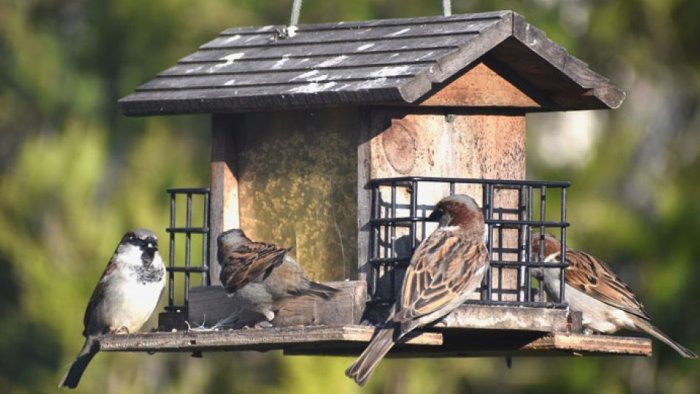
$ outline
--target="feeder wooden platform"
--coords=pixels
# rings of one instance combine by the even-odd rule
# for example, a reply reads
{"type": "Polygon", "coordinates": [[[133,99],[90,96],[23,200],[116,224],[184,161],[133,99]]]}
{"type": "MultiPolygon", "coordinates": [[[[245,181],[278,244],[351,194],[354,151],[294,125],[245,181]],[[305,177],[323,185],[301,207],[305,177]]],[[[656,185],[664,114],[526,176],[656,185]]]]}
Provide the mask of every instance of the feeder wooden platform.
{"type": "MultiPolygon", "coordinates": [[[[188,352],[233,351],[254,350],[258,351],[283,350],[285,355],[323,355],[356,356],[363,350],[375,331],[374,327],[350,325],[333,327],[328,326],[225,330],[221,331],[188,331],[141,333],[126,335],[107,335],[98,339],[100,351],[137,352],[188,352]]],[[[447,329],[441,332],[416,332],[392,350],[388,357],[445,357],[566,355],[613,355],[650,356],[652,350],[651,341],[646,338],[558,333],[543,333],[522,331],[447,329]]]]}
{"type": "MultiPolygon", "coordinates": [[[[581,329],[580,316],[563,309],[553,309],[512,306],[496,306],[469,304],[462,306],[434,325],[438,328],[459,328],[509,330],[523,330],[539,332],[579,332],[581,329]]],[[[330,300],[323,300],[311,297],[298,297],[284,302],[273,323],[276,327],[305,326],[339,326],[358,325],[364,317],[367,297],[366,281],[350,281],[327,282],[323,284],[339,289],[339,293],[330,300]]],[[[210,327],[236,312],[236,306],[232,299],[228,298],[221,286],[203,286],[190,289],[190,299],[187,320],[191,326],[210,327]]],[[[181,324],[174,326],[162,323],[159,331],[169,331],[173,328],[183,329],[185,325],[181,324]]],[[[376,322],[383,322],[386,316],[379,311],[370,320],[376,322]]]]}
{"type": "MultiPolygon", "coordinates": [[[[161,315],[160,332],[135,334],[123,336],[108,335],[99,340],[101,351],[193,352],[254,350],[258,351],[283,350],[285,355],[323,355],[356,356],[363,350],[374,334],[375,327],[359,323],[369,317],[365,310],[367,297],[365,280],[323,283],[341,291],[329,301],[310,297],[301,297],[289,300],[282,306],[273,322],[275,328],[253,329],[236,327],[214,331],[205,329],[230,316],[236,308],[220,286],[197,287],[190,290],[190,308],[186,317],[187,323],[175,327],[167,325],[170,321],[161,315]],[[198,329],[189,330],[178,328],[189,325],[198,329]]],[[[413,333],[390,353],[389,357],[449,357],[559,355],[576,354],[649,356],[652,350],[651,341],[645,338],[581,334],[581,314],[562,309],[535,308],[516,306],[465,304],[423,331],[413,333]]],[[[377,315],[369,319],[373,321],[385,321],[379,310],[377,315]]]]}
{"type": "MultiPolygon", "coordinates": [[[[262,351],[292,348],[301,345],[320,347],[327,346],[334,348],[339,346],[354,345],[353,348],[361,349],[371,339],[375,328],[367,326],[295,326],[297,327],[259,328],[213,331],[198,329],[186,331],[141,333],[126,335],[107,335],[99,339],[100,351],[131,351],[162,352],[183,351],[188,352],[244,350],[253,350],[262,351]]],[[[417,332],[410,336],[403,346],[442,346],[442,333],[417,332]]]]}

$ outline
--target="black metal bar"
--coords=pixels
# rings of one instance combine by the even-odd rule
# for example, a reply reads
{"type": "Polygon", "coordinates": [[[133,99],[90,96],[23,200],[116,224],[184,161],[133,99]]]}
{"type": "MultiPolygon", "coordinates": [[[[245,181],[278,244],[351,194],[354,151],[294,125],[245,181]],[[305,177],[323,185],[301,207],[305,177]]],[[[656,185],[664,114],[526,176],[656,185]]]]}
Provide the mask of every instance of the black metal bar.
{"type": "MultiPolygon", "coordinates": [[[[175,248],[175,233],[166,228],[166,230],[169,234],[169,269],[168,276],[169,274],[168,303],[168,307],[174,307],[174,286],[175,248]]],[[[175,227],[176,213],[176,194],[170,191],[170,228],[175,227]]]]}
{"type": "Polygon", "coordinates": [[[189,193],[194,194],[200,194],[205,195],[210,193],[210,189],[208,188],[170,188],[166,189],[166,191],[171,194],[185,194],[189,193]]]}
{"type": "Polygon", "coordinates": [[[545,301],[542,280],[533,281],[531,269],[537,268],[562,269],[566,264],[544,263],[540,251],[533,252],[532,245],[533,230],[539,229],[542,234],[548,229],[558,229],[564,238],[567,225],[565,211],[567,182],[468,179],[425,177],[398,177],[373,180],[367,184],[373,192],[369,223],[371,235],[370,251],[367,262],[371,267],[369,271],[375,274],[369,283],[371,303],[385,305],[393,302],[398,291],[398,277],[410,261],[410,256],[397,256],[398,246],[396,242],[397,228],[406,228],[412,250],[417,246],[419,228],[422,240],[426,237],[426,215],[431,205],[420,202],[418,190],[424,182],[442,183],[449,187],[449,194],[455,194],[458,184],[471,184],[481,186],[484,216],[487,227],[485,237],[490,263],[481,288],[481,302],[490,305],[515,305],[562,308],[566,303],[545,301]],[[548,188],[561,190],[562,216],[557,220],[547,220],[547,192],[548,188]],[[496,207],[494,203],[496,194],[500,191],[518,191],[517,208],[496,207]],[[398,188],[405,188],[410,194],[408,203],[397,204],[398,188]],[[535,187],[540,191],[540,212],[537,218],[533,213],[535,205],[535,187]],[[504,284],[505,272],[513,272],[517,277],[516,285],[504,284]],[[517,245],[506,247],[504,236],[517,235],[517,245]],[[389,201],[382,202],[380,188],[389,188],[389,201]],[[408,211],[407,216],[397,217],[398,212],[408,211]],[[537,298],[534,292],[534,286],[538,286],[537,298]],[[494,282],[493,274],[499,275],[494,282]]]}
{"type": "MultiPolygon", "coordinates": [[[[526,269],[524,265],[520,265],[517,271],[518,273],[517,277],[518,289],[518,302],[525,302],[525,283],[526,275],[525,271],[526,269]]],[[[517,235],[518,249],[517,253],[518,257],[518,261],[525,261],[526,257],[523,253],[525,249],[525,243],[524,239],[525,227],[521,225],[517,230],[517,235]]],[[[524,193],[523,189],[524,185],[518,190],[518,219],[522,220],[525,213],[525,208],[524,193]]]]}
{"type": "MultiPolygon", "coordinates": [[[[415,181],[411,183],[411,203],[410,210],[409,214],[413,217],[418,217],[417,207],[418,191],[418,183],[415,181]]],[[[416,226],[416,222],[412,221],[411,224],[409,236],[410,236],[411,253],[413,253],[417,246],[416,241],[417,237],[416,232],[417,228],[416,226]]]]}
{"type": "MultiPolygon", "coordinates": [[[[527,230],[525,237],[526,237],[525,254],[525,261],[531,261],[532,247],[531,243],[532,235],[532,230],[530,226],[526,226],[527,230]]],[[[528,206],[527,204],[526,219],[528,221],[532,220],[532,202],[533,194],[531,185],[526,187],[528,192],[527,196],[528,206]]],[[[526,278],[527,288],[527,301],[529,302],[533,301],[532,292],[532,273],[529,267],[526,269],[527,275],[527,280],[526,278]]],[[[538,291],[540,286],[538,281],[538,291]]]]}
{"type": "Polygon", "coordinates": [[[209,286],[211,283],[209,268],[209,223],[209,194],[208,192],[203,195],[203,209],[204,213],[203,218],[203,228],[207,229],[207,231],[203,233],[202,242],[202,262],[201,266],[204,273],[202,276],[202,282],[201,282],[203,286],[209,286]]]}
{"type": "MultiPolygon", "coordinates": [[[[378,227],[370,225],[371,231],[371,239],[370,237],[371,244],[370,248],[371,252],[371,257],[379,257],[379,242],[380,232],[378,227]]],[[[372,208],[371,217],[380,215],[379,192],[379,184],[371,188],[372,192],[372,208]]],[[[370,272],[371,276],[370,281],[370,295],[375,296],[378,284],[378,279],[379,273],[378,268],[372,268],[370,272]]]]}
{"type": "Polygon", "coordinates": [[[368,185],[382,184],[386,184],[389,182],[409,182],[413,181],[446,183],[453,182],[463,184],[492,184],[505,186],[510,185],[517,187],[521,185],[536,186],[540,186],[544,185],[552,187],[566,187],[570,186],[570,182],[564,181],[545,181],[523,180],[484,179],[478,178],[431,177],[411,176],[406,177],[384,178],[373,179],[368,182],[368,185]]]}
{"type": "MultiPolygon", "coordinates": [[[[391,199],[390,203],[391,211],[391,218],[395,218],[397,216],[396,207],[396,190],[397,184],[393,181],[391,189],[391,199]]],[[[390,286],[392,293],[391,295],[392,301],[398,292],[397,288],[396,267],[394,266],[390,266],[390,270],[392,271],[390,276],[391,280],[391,286],[390,286]]],[[[390,247],[390,257],[395,259],[396,255],[395,245],[396,233],[396,226],[391,226],[389,243],[390,247]]]]}
{"type": "MultiPolygon", "coordinates": [[[[524,225],[529,226],[540,226],[546,228],[560,228],[563,224],[568,226],[570,223],[563,223],[559,221],[520,220],[500,219],[502,220],[493,220],[485,219],[486,224],[490,224],[494,227],[511,228],[517,228],[524,225]]],[[[407,227],[412,223],[425,221],[426,217],[400,217],[392,219],[393,218],[378,218],[370,219],[370,224],[387,225],[395,225],[399,226],[404,225],[407,227]]]]}
{"type": "Polygon", "coordinates": [[[175,266],[170,269],[174,272],[182,273],[189,272],[201,273],[208,272],[202,267],[191,267],[179,266],[175,266]]]}
{"type": "Polygon", "coordinates": [[[166,229],[169,233],[195,234],[208,234],[210,230],[208,226],[201,228],[197,228],[177,227],[173,226],[166,229]]]}
{"type": "MultiPolygon", "coordinates": [[[[568,265],[566,258],[566,226],[562,226],[561,229],[560,239],[561,245],[561,262],[568,265]]],[[[560,288],[559,301],[565,304],[565,271],[566,267],[560,268],[560,288]]],[[[561,188],[561,209],[560,218],[562,222],[566,222],[566,188],[561,188]]]]}
{"type": "MultiPolygon", "coordinates": [[[[185,273],[184,290],[184,304],[189,305],[190,272],[191,264],[191,232],[185,232],[185,265],[186,269],[185,273]]],[[[186,227],[191,229],[192,225],[192,193],[186,193],[186,227]]]]}
{"type": "Polygon", "coordinates": [[[169,300],[166,310],[174,312],[181,312],[187,309],[189,302],[189,291],[191,283],[191,273],[202,275],[202,285],[210,285],[208,244],[209,236],[209,188],[170,188],[166,190],[170,196],[170,225],[166,230],[169,234],[170,245],[168,270],[169,274],[169,300]],[[197,266],[192,265],[192,234],[201,235],[202,243],[202,262],[197,266]],[[193,227],[193,196],[202,196],[203,203],[202,208],[203,214],[202,227],[193,227]],[[184,266],[176,266],[176,244],[177,234],[184,234],[185,246],[184,266]],[[177,227],[177,204],[179,195],[184,195],[186,199],[185,222],[185,227],[177,227]],[[176,274],[184,276],[183,291],[183,304],[175,303],[176,274]]]}
{"type": "MultiPolygon", "coordinates": [[[[493,212],[493,185],[486,185],[486,197],[483,203],[487,205],[486,212],[486,216],[489,222],[492,218],[493,212]]],[[[489,264],[489,267],[486,271],[484,280],[486,284],[486,296],[485,300],[492,301],[492,295],[493,291],[492,286],[492,268],[489,264]]],[[[488,252],[489,259],[492,260],[493,258],[492,254],[493,248],[493,235],[492,226],[487,226],[488,230],[487,238],[488,252]]]]}

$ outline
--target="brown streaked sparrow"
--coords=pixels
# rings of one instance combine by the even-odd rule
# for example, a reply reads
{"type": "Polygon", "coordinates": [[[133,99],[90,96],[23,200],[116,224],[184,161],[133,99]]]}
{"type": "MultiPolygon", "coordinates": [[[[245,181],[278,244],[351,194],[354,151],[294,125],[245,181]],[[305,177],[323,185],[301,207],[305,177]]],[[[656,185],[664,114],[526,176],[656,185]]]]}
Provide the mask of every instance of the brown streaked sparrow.
{"type": "Polygon", "coordinates": [[[106,333],[126,334],[138,331],[149,318],[159,302],[165,284],[165,266],[158,252],[157,237],[152,231],[145,229],[136,229],[124,235],[107,265],[88,303],[84,317],[84,328],[83,335],[86,339],[82,349],[59,385],[59,387],[76,388],[85,369],[98,350],[96,339],[106,333]]]}
{"type": "Polygon", "coordinates": [[[419,244],[412,257],[403,281],[400,297],[393,306],[392,313],[383,327],[379,329],[367,347],[354,363],[345,371],[346,375],[354,380],[360,385],[364,385],[371,374],[391,348],[404,336],[411,331],[440,319],[464,303],[480,284],[488,265],[487,250],[483,240],[484,236],[484,219],[481,210],[473,199],[466,195],[453,195],[440,200],[428,219],[439,221],[439,227],[419,244]]]}
{"type": "MultiPolygon", "coordinates": [[[[566,247],[565,259],[569,266],[565,268],[565,299],[571,309],[582,313],[583,324],[585,333],[614,333],[621,329],[644,332],[655,337],[672,348],[685,358],[697,358],[696,354],[677,343],[660,330],[651,324],[650,317],[642,304],[626,284],[612,272],[606,263],[584,252],[566,247]]],[[[533,238],[533,253],[540,253],[540,245],[543,245],[544,262],[561,262],[561,242],[549,234],[543,236],[536,234],[533,238]]],[[[544,268],[543,271],[545,290],[550,297],[558,301],[559,297],[560,280],[559,269],[544,268]]]]}
{"type": "Polygon", "coordinates": [[[309,295],[325,299],[329,299],[337,293],[337,289],[309,280],[298,262],[288,254],[291,248],[280,248],[271,243],[253,242],[239,229],[233,229],[221,233],[217,239],[218,250],[217,257],[221,266],[220,279],[222,286],[240,308],[262,314],[269,323],[274,319],[278,302],[284,299],[300,296],[309,295]]]}

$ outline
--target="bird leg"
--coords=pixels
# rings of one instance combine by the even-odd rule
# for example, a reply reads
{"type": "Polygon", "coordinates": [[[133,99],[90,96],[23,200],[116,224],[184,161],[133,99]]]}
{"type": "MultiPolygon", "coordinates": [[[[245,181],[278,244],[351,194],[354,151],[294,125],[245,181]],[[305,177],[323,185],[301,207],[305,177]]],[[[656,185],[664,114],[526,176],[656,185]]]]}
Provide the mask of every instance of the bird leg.
{"type": "Polygon", "coordinates": [[[114,327],[110,326],[110,333],[112,333],[118,335],[128,335],[129,333],[129,331],[127,327],[126,326],[122,326],[116,329],[114,327]]]}

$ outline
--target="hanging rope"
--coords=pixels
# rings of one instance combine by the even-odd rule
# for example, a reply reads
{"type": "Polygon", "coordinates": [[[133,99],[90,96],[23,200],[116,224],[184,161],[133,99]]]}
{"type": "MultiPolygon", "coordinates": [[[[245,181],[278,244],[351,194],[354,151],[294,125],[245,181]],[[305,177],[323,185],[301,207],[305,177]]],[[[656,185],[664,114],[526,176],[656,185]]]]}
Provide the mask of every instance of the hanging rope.
{"type": "Polygon", "coordinates": [[[452,15],[451,4],[451,0],[443,0],[442,3],[443,11],[443,15],[446,16],[450,16],[452,15]]]}
{"type": "Polygon", "coordinates": [[[290,26],[297,26],[299,20],[301,7],[302,5],[302,0],[293,0],[292,11],[290,21],[290,26]]]}

